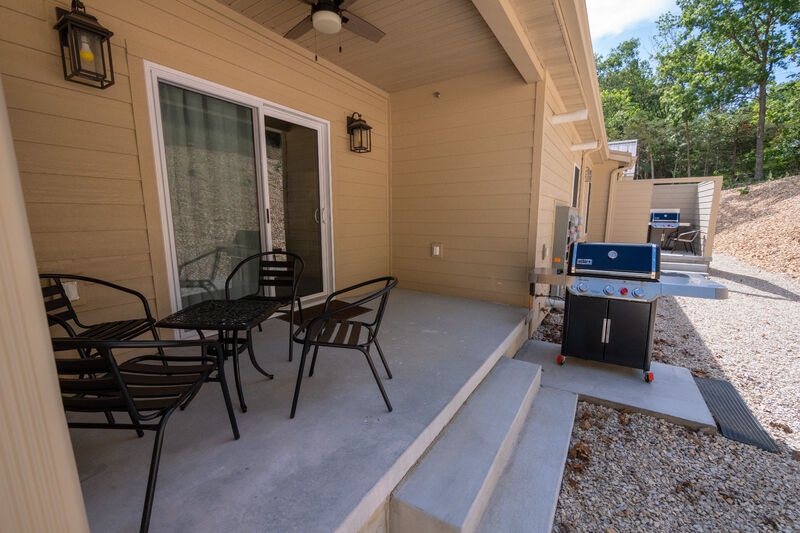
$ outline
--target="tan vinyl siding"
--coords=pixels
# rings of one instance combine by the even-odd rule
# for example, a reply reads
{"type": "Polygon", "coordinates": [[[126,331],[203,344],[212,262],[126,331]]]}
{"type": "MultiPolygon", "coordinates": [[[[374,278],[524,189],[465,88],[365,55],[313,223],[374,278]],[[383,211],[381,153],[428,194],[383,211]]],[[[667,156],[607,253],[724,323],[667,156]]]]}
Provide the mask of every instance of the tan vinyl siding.
{"type": "MultiPolygon", "coordinates": [[[[580,163],[581,152],[571,152],[570,147],[573,143],[570,138],[570,124],[552,125],[550,118],[554,114],[555,96],[549,89],[547,95],[547,104],[542,124],[543,130],[543,140],[537,240],[539,251],[544,244],[549,251],[543,259],[541,253],[537,253],[537,266],[549,267],[552,257],[555,216],[555,208],[559,205],[570,205],[572,201],[572,185],[575,165],[580,163]]],[[[585,190],[579,189],[579,197],[583,197],[585,190]]],[[[581,179],[580,187],[585,187],[581,179]]]]}
{"type": "Polygon", "coordinates": [[[534,110],[534,87],[523,83],[511,68],[502,68],[391,94],[391,112],[393,129],[392,166],[392,239],[393,268],[404,287],[518,305],[525,305],[527,292],[527,259],[534,110]],[[431,258],[431,245],[434,241],[442,245],[442,258],[431,258]]]}
{"type": "Polygon", "coordinates": [[[687,184],[676,184],[660,185],[656,184],[653,189],[651,209],[672,208],[680,209],[680,222],[691,224],[694,228],[698,227],[699,218],[698,203],[698,187],[696,183],[691,183],[687,184]]]}
{"type": "Polygon", "coordinates": [[[143,289],[161,316],[169,311],[162,233],[143,66],[144,59],[330,121],[335,267],[337,286],[389,273],[388,94],[366,83],[285,40],[212,0],[96,0],[87,8],[115,34],[112,38],[116,85],[102,91],[63,80],[55,25],[54,3],[47,1],[0,0],[0,13],[4,22],[0,35],[0,71],[3,76],[15,146],[39,269],[64,271],[101,277],[143,289]],[[373,152],[366,155],[349,153],[345,121],[356,110],[373,126],[373,152]]]}
{"type": "Polygon", "coordinates": [[[613,208],[613,219],[610,236],[607,242],[632,243],[645,243],[647,239],[647,232],[654,185],[652,180],[623,180],[617,183],[616,199],[613,208]]]}
{"type": "Polygon", "coordinates": [[[710,251],[713,247],[713,237],[715,233],[715,226],[716,214],[714,210],[714,203],[715,183],[711,181],[702,182],[697,185],[698,215],[698,227],[701,231],[701,241],[702,255],[707,256],[711,255],[710,251]]]}
{"type": "Polygon", "coordinates": [[[608,212],[608,208],[610,188],[610,180],[615,179],[616,169],[616,165],[600,164],[592,168],[591,198],[590,199],[589,214],[587,222],[586,241],[591,242],[601,242],[605,240],[608,212]]]}

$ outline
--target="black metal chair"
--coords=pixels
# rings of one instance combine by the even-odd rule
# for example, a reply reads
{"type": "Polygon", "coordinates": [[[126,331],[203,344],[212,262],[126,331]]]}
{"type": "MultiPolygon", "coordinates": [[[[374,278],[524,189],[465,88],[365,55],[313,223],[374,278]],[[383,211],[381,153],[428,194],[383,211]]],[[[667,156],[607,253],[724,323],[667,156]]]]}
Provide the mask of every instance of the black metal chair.
{"type": "Polygon", "coordinates": [[[677,242],[681,244],[685,251],[691,251],[692,255],[696,255],[695,242],[698,238],[700,234],[700,230],[695,229],[677,234],[673,241],[673,250],[677,246],[677,242]]]}
{"type": "Polygon", "coordinates": [[[66,412],[101,413],[106,415],[105,421],[69,420],[68,425],[73,428],[115,429],[135,430],[141,438],[144,429],[155,431],[155,435],[140,528],[141,533],[148,531],[166,423],[177,407],[185,407],[207,380],[219,381],[235,440],[240,436],[223,370],[224,366],[218,357],[207,355],[214,347],[219,355],[221,348],[216,341],[111,341],[81,338],[54,338],[53,347],[56,352],[71,351],[96,353],[97,357],[57,358],[56,365],[64,408],[66,412]],[[199,347],[201,356],[171,355],[140,355],[118,364],[112,351],[116,349],[135,352],[157,349],[164,351],[189,347],[199,347]],[[132,423],[116,422],[110,412],[127,413],[132,423]]]}
{"type": "Polygon", "coordinates": [[[329,347],[361,350],[365,357],[387,407],[391,413],[392,407],[370,354],[370,347],[374,344],[390,380],[392,375],[377,337],[388,300],[389,293],[398,283],[397,278],[386,276],[366,281],[337,291],[328,296],[321,313],[317,316],[308,320],[294,335],[294,340],[303,346],[291,411],[290,418],[294,418],[299,396],[306,358],[313,345],[314,351],[308,377],[313,376],[315,365],[320,347],[329,347]],[[366,315],[364,320],[349,320],[352,310],[374,301],[378,302],[373,313],[366,315]],[[330,302],[343,298],[354,297],[352,302],[334,309],[329,309],[330,302]],[[371,321],[366,320],[372,315],[371,321]]]}
{"type": "MultiPolygon", "coordinates": [[[[146,298],[138,291],[104,280],[87,276],[66,274],[40,274],[40,279],[42,283],[42,292],[49,325],[62,327],[69,337],[115,340],[126,340],[133,339],[147,333],[151,334],[155,340],[160,340],[155,325],[156,321],[152,315],[146,298]],[[115,297],[124,296],[118,293],[125,293],[133,296],[140,302],[144,316],[139,318],[117,320],[90,324],[81,321],[67,295],[64,285],[64,281],[71,281],[95,284],[114,291],[109,293],[115,297]]],[[[89,352],[81,352],[82,356],[87,357],[89,352]]]]}
{"type": "MultiPolygon", "coordinates": [[[[301,299],[298,292],[300,280],[304,269],[304,262],[300,256],[289,252],[275,250],[251,255],[236,265],[226,280],[225,285],[226,299],[237,297],[275,302],[288,309],[279,310],[279,312],[288,314],[289,330],[289,361],[293,360],[293,340],[295,308],[301,323],[303,316],[301,299]],[[243,279],[248,272],[257,282],[246,289],[243,296],[232,295],[232,285],[237,276],[243,279]]],[[[248,329],[246,342],[252,347],[251,330],[248,329]]]]}

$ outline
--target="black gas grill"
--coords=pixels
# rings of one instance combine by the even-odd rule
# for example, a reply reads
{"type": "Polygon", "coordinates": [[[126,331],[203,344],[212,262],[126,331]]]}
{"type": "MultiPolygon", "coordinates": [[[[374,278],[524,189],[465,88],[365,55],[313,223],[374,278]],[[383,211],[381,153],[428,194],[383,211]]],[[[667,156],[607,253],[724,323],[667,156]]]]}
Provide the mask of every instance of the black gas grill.
{"type": "Polygon", "coordinates": [[[567,356],[610,363],[643,370],[646,382],[655,378],[649,368],[657,300],[662,292],[660,281],[660,248],[653,244],[575,243],[570,253],[562,346],[558,362],[562,364],[567,356]]]}

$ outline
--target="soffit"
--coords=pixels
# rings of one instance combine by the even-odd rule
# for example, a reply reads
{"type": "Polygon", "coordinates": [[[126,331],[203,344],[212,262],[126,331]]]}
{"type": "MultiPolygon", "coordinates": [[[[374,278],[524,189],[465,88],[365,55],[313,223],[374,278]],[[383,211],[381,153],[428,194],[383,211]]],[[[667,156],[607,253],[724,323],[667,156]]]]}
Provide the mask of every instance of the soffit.
{"type": "MultiPolygon", "coordinates": [[[[375,43],[345,30],[333,35],[325,35],[312,30],[293,42],[389,93],[425,85],[506,65],[513,68],[513,63],[471,0],[355,0],[347,9],[385,32],[383,39],[375,43]]],[[[533,61],[545,69],[563,108],[554,110],[555,114],[589,108],[591,119],[571,124],[577,143],[597,140],[604,144],[605,138],[596,79],[591,76],[594,66],[583,0],[493,0],[481,0],[482,6],[491,5],[500,10],[511,11],[523,30],[518,37],[529,40],[534,56],[533,61]]],[[[310,6],[301,0],[216,0],[279,35],[284,34],[310,13],[310,6]]]]}
{"type": "MultiPolygon", "coordinates": [[[[294,42],[363,79],[390,93],[418,86],[511,64],[509,59],[472,3],[467,0],[356,0],[347,9],[385,32],[385,36],[376,44],[345,30],[333,35],[325,35],[311,30],[294,42]]],[[[300,0],[217,0],[282,36],[310,13],[310,6],[300,0]]]]}
{"type": "MultiPolygon", "coordinates": [[[[572,112],[581,109],[590,109],[590,119],[573,123],[575,130],[582,141],[598,140],[603,144],[605,136],[598,131],[597,120],[591,120],[593,104],[588,97],[595,88],[591,85],[597,83],[584,73],[580,73],[579,66],[587,54],[593,59],[591,47],[587,51],[588,27],[583,33],[580,27],[566,27],[568,16],[574,21],[577,13],[564,13],[561,1],[544,1],[512,0],[521,22],[527,27],[528,35],[541,60],[545,64],[551,81],[557,90],[563,109],[555,109],[554,113],[572,112]]],[[[568,7],[573,0],[564,0],[563,4],[568,7]]],[[[594,104],[599,107],[599,101],[594,104]]],[[[599,117],[602,122],[602,112],[599,117]]]]}

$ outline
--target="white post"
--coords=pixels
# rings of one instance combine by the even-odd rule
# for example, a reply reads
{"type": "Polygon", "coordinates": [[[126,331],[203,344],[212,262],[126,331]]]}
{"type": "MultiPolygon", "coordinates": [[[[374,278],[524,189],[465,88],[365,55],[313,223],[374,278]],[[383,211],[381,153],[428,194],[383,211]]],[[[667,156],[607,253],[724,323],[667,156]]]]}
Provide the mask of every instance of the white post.
{"type": "Polygon", "coordinates": [[[3,343],[0,353],[0,514],[3,531],[38,531],[80,533],[89,531],[78,475],[58,386],[53,356],[13,143],[3,87],[0,79],[0,226],[0,318],[0,337],[3,343]]]}

